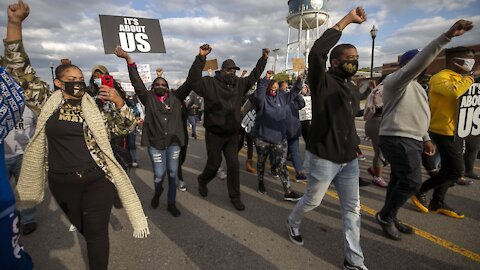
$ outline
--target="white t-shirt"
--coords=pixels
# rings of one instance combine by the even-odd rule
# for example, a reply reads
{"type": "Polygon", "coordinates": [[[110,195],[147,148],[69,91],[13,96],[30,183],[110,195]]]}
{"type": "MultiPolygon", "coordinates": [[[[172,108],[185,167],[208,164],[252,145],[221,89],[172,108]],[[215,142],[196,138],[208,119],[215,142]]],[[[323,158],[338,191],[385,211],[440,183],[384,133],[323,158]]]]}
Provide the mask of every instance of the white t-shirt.
{"type": "Polygon", "coordinates": [[[13,157],[24,154],[25,148],[34,134],[36,125],[37,117],[35,113],[30,109],[26,105],[22,117],[22,118],[16,125],[14,129],[8,134],[4,141],[5,160],[13,157]]]}

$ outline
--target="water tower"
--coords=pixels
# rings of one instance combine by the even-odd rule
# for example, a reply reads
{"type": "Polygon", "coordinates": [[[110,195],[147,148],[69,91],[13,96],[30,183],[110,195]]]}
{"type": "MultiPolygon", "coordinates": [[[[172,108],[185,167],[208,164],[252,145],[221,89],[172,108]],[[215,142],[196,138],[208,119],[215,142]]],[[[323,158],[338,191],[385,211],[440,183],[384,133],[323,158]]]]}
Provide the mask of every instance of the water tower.
{"type": "Polygon", "coordinates": [[[319,38],[328,27],[329,23],[328,0],[288,0],[289,14],[286,19],[289,25],[287,47],[286,51],[285,70],[289,70],[288,69],[291,58],[305,58],[307,68],[308,66],[308,54],[315,40],[319,38]]]}

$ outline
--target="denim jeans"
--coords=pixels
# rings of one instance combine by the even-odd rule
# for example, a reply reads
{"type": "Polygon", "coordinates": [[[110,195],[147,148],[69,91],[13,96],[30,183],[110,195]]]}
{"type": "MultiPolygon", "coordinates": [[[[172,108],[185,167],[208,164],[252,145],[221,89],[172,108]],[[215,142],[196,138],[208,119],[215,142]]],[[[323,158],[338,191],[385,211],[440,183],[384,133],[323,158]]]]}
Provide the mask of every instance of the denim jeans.
{"type": "Polygon", "coordinates": [[[162,180],[164,175],[167,174],[168,180],[168,204],[174,204],[176,199],[176,181],[178,169],[178,165],[180,153],[180,147],[176,145],[172,145],[165,149],[161,150],[155,148],[155,147],[149,145],[148,150],[152,163],[152,167],[154,172],[154,176],[155,194],[161,194],[163,191],[163,182],[162,180]]]}
{"type": "MultiPolygon", "coordinates": [[[[5,165],[7,173],[9,177],[9,178],[13,176],[15,180],[15,183],[17,183],[19,177],[22,164],[23,154],[11,158],[5,159],[5,165]]],[[[35,215],[36,209],[34,206],[33,208],[25,209],[20,212],[20,223],[22,224],[26,224],[35,222],[35,215]]]]}
{"type": "Polygon", "coordinates": [[[297,175],[302,171],[303,171],[302,161],[301,161],[299,145],[299,138],[294,139],[288,140],[288,152],[290,153],[291,157],[292,163],[295,169],[297,175]]]}
{"type": "Polygon", "coordinates": [[[127,143],[129,151],[132,158],[132,162],[137,162],[136,147],[136,135],[135,131],[133,132],[132,132],[127,136],[128,144],[127,143]]]}
{"type": "Polygon", "coordinates": [[[195,115],[188,115],[188,121],[192,126],[192,135],[193,137],[196,136],[196,123],[197,119],[195,115]]]}
{"type": "Polygon", "coordinates": [[[288,217],[288,221],[291,226],[298,228],[305,213],[319,206],[331,182],[333,182],[338,193],[342,210],[342,214],[344,238],[344,247],[345,259],[350,263],[358,266],[363,265],[364,258],[360,243],[360,229],[361,225],[359,191],[359,167],[357,159],[345,164],[338,164],[318,157],[306,150],[306,160],[310,160],[307,189],[305,193],[288,217]]]}

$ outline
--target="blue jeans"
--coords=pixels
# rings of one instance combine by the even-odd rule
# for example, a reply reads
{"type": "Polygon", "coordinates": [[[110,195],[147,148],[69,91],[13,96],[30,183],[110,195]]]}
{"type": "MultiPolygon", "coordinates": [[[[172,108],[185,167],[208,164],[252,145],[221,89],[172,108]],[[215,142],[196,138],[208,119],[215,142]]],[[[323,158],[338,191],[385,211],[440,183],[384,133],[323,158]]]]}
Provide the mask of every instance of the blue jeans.
{"type": "Polygon", "coordinates": [[[163,191],[163,183],[162,179],[166,173],[168,177],[168,204],[174,204],[176,197],[176,181],[178,169],[178,165],[180,153],[180,147],[176,145],[172,145],[165,149],[159,150],[152,146],[148,146],[148,150],[152,163],[152,167],[154,172],[154,176],[155,194],[160,195],[163,191]]]}
{"type": "MultiPolygon", "coordinates": [[[[15,183],[17,183],[19,177],[22,164],[23,154],[11,158],[5,159],[5,165],[8,176],[10,178],[13,176],[15,180],[15,183]]],[[[36,209],[34,206],[33,208],[25,209],[24,210],[20,212],[20,223],[24,225],[25,224],[31,223],[35,222],[35,215],[36,209]]]]}
{"type": "Polygon", "coordinates": [[[319,158],[306,150],[306,160],[310,160],[307,190],[288,217],[288,221],[290,225],[296,228],[300,228],[301,219],[306,212],[310,211],[319,206],[331,182],[333,182],[338,193],[342,210],[342,214],[344,238],[344,247],[345,259],[350,263],[357,266],[363,265],[364,258],[360,243],[360,229],[361,225],[359,191],[359,167],[357,159],[345,164],[339,164],[323,159],[319,158]]]}
{"type": "Polygon", "coordinates": [[[288,140],[288,151],[291,155],[291,159],[297,175],[301,172],[303,171],[302,161],[301,161],[299,145],[299,138],[294,139],[288,140]]]}
{"type": "Polygon", "coordinates": [[[127,138],[128,142],[128,149],[132,158],[132,162],[137,162],[136,147],[136,135],[135,131],[128,134],[127,138]]]}
{"type": "Polygon", "coordinates": [[[196,125],[197,117],[194,115],[188,115],[188,121],[192,126],[192,137],[195,137],[196,135],[196,125]]]}

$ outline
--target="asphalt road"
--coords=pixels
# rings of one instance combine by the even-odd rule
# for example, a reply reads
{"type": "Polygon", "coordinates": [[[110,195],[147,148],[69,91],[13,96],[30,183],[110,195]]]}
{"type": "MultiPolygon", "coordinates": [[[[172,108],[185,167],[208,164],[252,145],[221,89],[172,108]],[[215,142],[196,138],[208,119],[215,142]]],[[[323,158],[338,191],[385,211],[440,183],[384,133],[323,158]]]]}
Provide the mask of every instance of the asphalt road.
{"type": "MultiPolygon", "coordinates": [[[[292,244],[287,235],[285,221],[294,204],[283,201],[283,193],[280,181],[267,175],[266,180],[267,195],[256,193],[257,181],[256,176],[244,170],[246,150],[240,152],[242,198],[247,210],[240,212],[236,211],[229,201],[225,182],[215,178],[209,185],[209,194],[207,198],[199,197],[196,178],[206,163],[206,153],[202,130],[198,140],[191,139],[184,171],[188,192],[177,192],[177,206],[182,213],[181,217],[175,219],[166,210],[166,194],[162,195],[160,207],[154,210],[149,205],[153,190],[153,177],[150,161],[145,148],[138,146],[138,159],[140,167],[130,172],[131,179],[139,195],[149,220],[151,235],[146,239],[133,239],[131,227],[123,210],[113,209],[110,224],[110,269],[339,269],[343,261],[343,238],[340,208],[334,187],[329,190],[321,206],[307,214],[301,228],[305,243],[302,247],[292,244]]],[[[394,241],[385,238],[373,215],[383,204],[385,189],[372,185],[361,188],[362,218],[362,246],[365,257],[365,264],[371,269],[446,269],[480,269],[480,181],[476,181],[472,186],[456,186],[449,191],[446,199],[453,208],[463,210],[466,219],[459,220],[436,214],[423,214],[417,211],[409,201],[399,213],[400,219],[418,229],[416,235],[405,235],[401,241],[394,241]]],[[[33,234],[21,237],[20,241],[33,258],[37,270],[86,269],[86,253],[84,240],[78,232],[69,232],[69,223],[47,191],[46,199],[38,208],[37,216],[38,228],[33,234]]],[[[371,179],[366,170],[370,166],[373,153],[368,141],[362,140],[362,149],[368,160],[360,162],[362,178],[371,179]]],[[[301,193],[305,190],[305,184],[293,183],[293,189],[301,193]]],[[[358,121],[357,126],[363,140],[363,122],[358,121]]],[[[301,143],[302,154],[305,148],[301,143]]],[[[388,169],[385,175],[388,180],[388,169]]]]}

